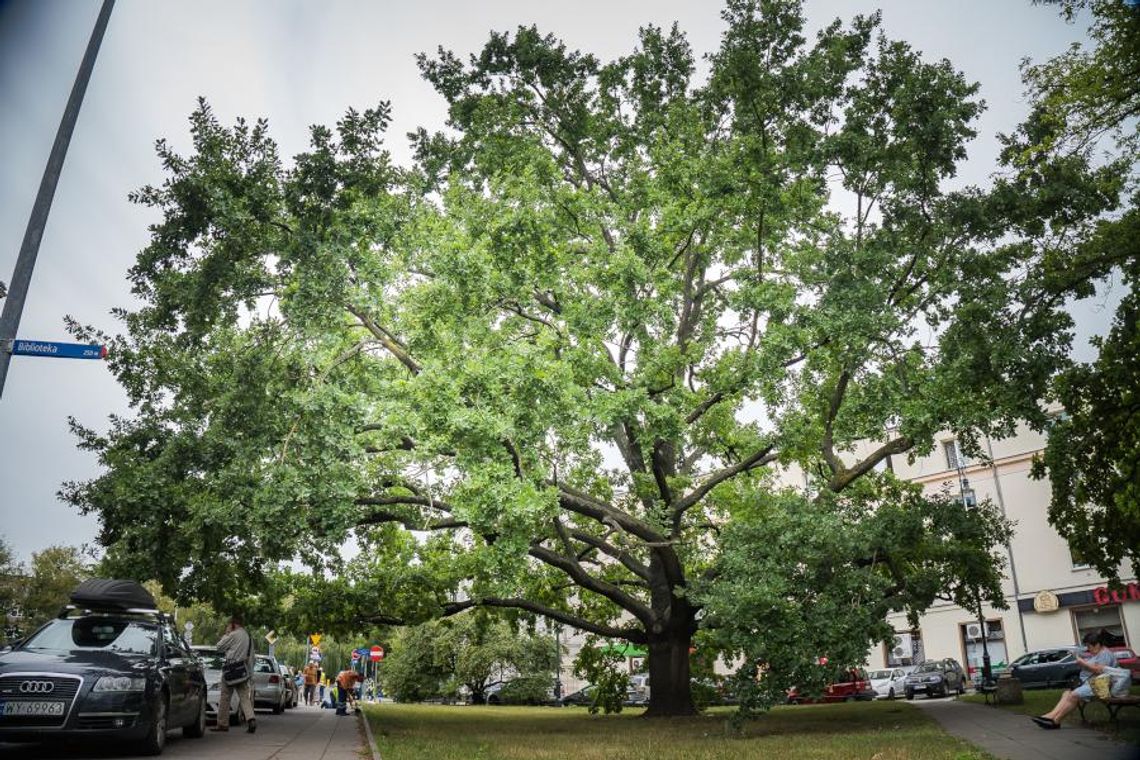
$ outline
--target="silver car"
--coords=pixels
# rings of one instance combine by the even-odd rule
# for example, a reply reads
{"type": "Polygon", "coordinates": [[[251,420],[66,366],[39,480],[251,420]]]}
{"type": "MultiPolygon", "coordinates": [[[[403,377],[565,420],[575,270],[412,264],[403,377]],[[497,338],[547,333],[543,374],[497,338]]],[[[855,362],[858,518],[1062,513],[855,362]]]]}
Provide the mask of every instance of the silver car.
{"type": "MultiPolygon", "coordinates": [[[[215,647],[207,645],[196,645],[191,648],[201,661],[207,685],[206,710],[208,722],[216,722],[220,697],[222,670],[224,663],[224,653],[215,647]]],[[[230,709],[231,713],[229,723],[236,725],[238,721],[238,699],[231,699],[230,709]]]]}
{"type": "Polygon", "coordinates": [[[284,684],[280,666],[273,656],[258,654],[255,657],[253,678],[254,690],[253,697],[254,707],[269,708],[275,714],[281,714],[287,705],[288,691],[284,684]]]}

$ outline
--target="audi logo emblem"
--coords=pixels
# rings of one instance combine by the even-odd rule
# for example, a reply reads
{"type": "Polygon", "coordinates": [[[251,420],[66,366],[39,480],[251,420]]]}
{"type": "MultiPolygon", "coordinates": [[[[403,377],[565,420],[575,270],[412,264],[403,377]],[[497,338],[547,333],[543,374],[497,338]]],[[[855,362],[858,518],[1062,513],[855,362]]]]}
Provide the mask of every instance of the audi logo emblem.
{"type": "Polygon", "coordinates": [[[54,691],[55,684],[50,681],[35,681],[29,680],[21,682],[19,688],[19,692],[25,694],[47,694],[54,691]]]}

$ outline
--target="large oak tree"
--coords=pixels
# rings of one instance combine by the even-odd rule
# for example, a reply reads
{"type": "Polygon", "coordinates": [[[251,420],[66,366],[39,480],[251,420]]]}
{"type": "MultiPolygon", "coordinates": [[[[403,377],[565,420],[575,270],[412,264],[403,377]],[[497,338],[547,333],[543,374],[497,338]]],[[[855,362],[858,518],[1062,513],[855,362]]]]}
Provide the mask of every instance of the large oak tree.
{"type": "MultiPolygon", "coordinates": [[[[967,574],[998,597],[992,546],[1002,530],[964,531],[928,517],[932,502],[878,474],[873,488],[854,488],[896,456],[928,452],[941,429],[965,441],[1010,433],[1018,420],[1043,421],[1038,401],[1069,340],[1055,309],[1030,302],[1017,274],[1032,263],[1033,249],[1005,242],[1004,206],[976,189],[948,190],[982,107],[976,89],[945,61],[929,62],[905,44],[881,37],[876,15],[828,25],[809,43],[799,2],[731,0],[723,14],[726,32],[698,82],[695,57],[680,31],[646,27],[630,55],[604,63],[530,27],[495,36],[467,61],[445,50],[418,60],[424,75],[450,107],[445,131],[414,133],[415,164],[397,168],[382,147],[389,106],[349,113],[332,129],[315,127],[310,150],[283,163],[263,121],[224,128],[204,103],[193,115],[190,155],[157,145],[167,179],[134,195],[161,215],[131,274],[140,308],[117,312],[127,331],[112,341],[110,362],[137,412],[102,434],[75,424],[83,445],[99,453],[106,474],[65,488],[67,499],[100,518],[111,561],[124,572],[158,578],[173,592],[223,603],[275,584],[279,563],[300,558],[316,575],[294,574],[293,609],[316,610],[323,592],[368,621],[395,622],[456,613],[474,606],[516,608],[587,632],[648,646],[653,714],[690,713],[689,649],[702,617],[693,581],[722,579],[759,533],[738,529],[743,551],[716,562],[720,532],[740,514],[764,521],[768,502],[789,508],[773,473],[794,462],[812,474],[813,507],[850,524],[890,503],[909,528],[856,531],[812,583],[854,567],[894,606],[926,604],[941,589],[920,546],[975,540],[967,574]],[[365,547],[344,581],[325,582],[320,570],[351,534],[365,547]]],[[[773,543],[766,567],[801,570],[796,546],[773,543]]]]}

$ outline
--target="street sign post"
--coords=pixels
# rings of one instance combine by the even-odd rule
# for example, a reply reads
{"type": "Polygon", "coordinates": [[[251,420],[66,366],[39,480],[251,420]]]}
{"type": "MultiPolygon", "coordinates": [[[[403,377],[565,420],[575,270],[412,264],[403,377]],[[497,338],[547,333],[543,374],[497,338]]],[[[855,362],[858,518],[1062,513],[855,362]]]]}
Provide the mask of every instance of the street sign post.
{"type": "Polygon", "coordinates": [[[82,344],[15,339],[11,344],[9,353],[16,355],[39,356],[43,357],[100,360],[107,356],[106,346],[98,344],[82,344]]]}
{"type": "Polygon", "coordinates": [[[384,655],[384,650],[381,646],[377,645],[371,648],[370,652],[370,656],[371,660],[375,662],[383,659],[384,655]]]}
{"type": "Polygon", "coordinates": [[[360,655],[359,651],[355,650],[352,651],[351,658],[354,663],[360,659],[360,655]]]}

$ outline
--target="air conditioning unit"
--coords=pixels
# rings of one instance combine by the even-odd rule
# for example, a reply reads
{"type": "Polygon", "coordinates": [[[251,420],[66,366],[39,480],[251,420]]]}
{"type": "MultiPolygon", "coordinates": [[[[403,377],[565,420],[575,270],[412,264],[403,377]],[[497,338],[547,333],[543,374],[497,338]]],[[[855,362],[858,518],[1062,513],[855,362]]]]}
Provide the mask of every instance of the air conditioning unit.
{"type": "Polygon", "coordinates": [[[977,640],[982,638],[983,634],[982,624],[977,623],[971,623],[966,625],[966,637],[971,640],[977,640]]]}
{"type": "Polygon", "coordinates": [[[911,657],[913,653],[912,638],[910,634],[900,634],[895,637],[891,651],[892,658],[898,659],[911,657]]]}

